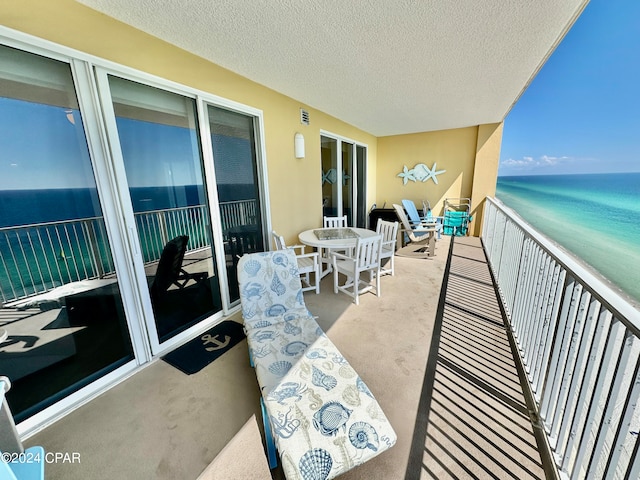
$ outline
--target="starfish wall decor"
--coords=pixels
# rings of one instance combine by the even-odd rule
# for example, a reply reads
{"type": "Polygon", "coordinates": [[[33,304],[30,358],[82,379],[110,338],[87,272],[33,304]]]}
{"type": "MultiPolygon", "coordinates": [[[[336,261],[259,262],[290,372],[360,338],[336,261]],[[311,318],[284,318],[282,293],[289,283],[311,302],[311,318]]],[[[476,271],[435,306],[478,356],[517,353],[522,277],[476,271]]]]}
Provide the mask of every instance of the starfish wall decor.
{"type": "Polygon", "coordinates": [[[402,172],[396,176],[403,178],[403,184],[406,185],[409,180],[414,182],[418,181],[425,182],[431,178],[435,184],[439,184],[436,176],[446,172],[446,170],[436,170],[436,162],[431,169],[424,164],[416,164],[413,169],[408,169],[405,164],[402,172]]]}

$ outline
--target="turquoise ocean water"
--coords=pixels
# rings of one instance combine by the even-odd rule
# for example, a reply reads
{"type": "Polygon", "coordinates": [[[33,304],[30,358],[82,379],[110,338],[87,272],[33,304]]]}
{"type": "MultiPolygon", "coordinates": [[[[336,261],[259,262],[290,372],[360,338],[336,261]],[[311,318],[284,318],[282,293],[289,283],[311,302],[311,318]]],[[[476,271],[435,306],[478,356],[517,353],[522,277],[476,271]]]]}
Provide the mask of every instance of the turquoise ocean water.
{"type": "Polygon", "coordinates": [[[548,176],[511,176],[498,178],[496,197],[515,211],[532,226],[590,265],[640,304],[640,172],[619,174],[558,175],[548,176]]]}

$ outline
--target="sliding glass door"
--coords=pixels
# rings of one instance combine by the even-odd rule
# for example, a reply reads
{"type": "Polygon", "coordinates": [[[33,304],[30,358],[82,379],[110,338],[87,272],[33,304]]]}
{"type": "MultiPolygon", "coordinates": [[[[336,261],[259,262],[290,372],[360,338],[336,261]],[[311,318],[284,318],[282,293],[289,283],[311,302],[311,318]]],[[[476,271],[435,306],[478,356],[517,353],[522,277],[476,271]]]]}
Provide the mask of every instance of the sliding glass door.
{"type": "Polygon", "coordinates": [[[337,183],[341,186],[341,197],[342,215],[346,215],[348,225],[354,225],[354,213],[353,209],[354,201],[353,177],[354,169],[354,144],[342,140],[341,145],[341,181],[337,183]]]}
{"type": "Polygon", "coordinates": [[[323,134],[321,138],[322,198],[323,216],[347,216],[348,225],[364,227],[366,223],[366,146],[357,144],[352,141],[328,134],[323,134]]]}
{"type": "Polygon", "coordinates": [[[255,118],[245,114],[214,106],[208,104],[207,111],[215,170],[216,182],[224,247],[225,264],[227,273],[229,295],[232,303],[240,298],[236,273],[238,260],[243,254],[264,251],[264,224],[262,212],[260,177],[258,169],[255,118]]]}
{"type": "Polygon", "coordinates": [[[102,376],[133,360],[134,355],[121,295],[120,280],[115,268],[111,241],[103,214],[103,200],[99,194],[85,134],[84,119],[79,107],[70,64],[0,45],[0,151],[4,160],[0,165],[0,360],[0,374],[8,376],[13,386],[7,396],[11,411],[19,422],[102,376]]]}
{"type": "Polygon", "coordinates": [[[212,239],[212,228],[196,112],[196,103],[194,99],[110,75],[108,79],[117,130],[119,146],[124,167],[130,200],[154,318],[150,330],[155,331],[159,342],[163,342],[222,309],[219,279],[215,259],[216,254],[212,239]]]}
{"type": "Polygon", "coordinates": [[[361,228],[367,228],[367,216],[368,210],[366,202],[366,185],[367,163],[367,147],[360,145],[356,145],[356,174],[354,175],[355,181],[355,191],[356,219],[355,226],[361,228]]]}
{"type": "Polygon", "coordinates": [[[334,138],[330,138],[325,136],[321,136],[321,164],[322,186],[322,198],[323,216],[341,216],[340,199],[341,192],[338,188],[338,182],[341,178],[338,174],[338,140],[334,138]]]}
{"type": "Polygon", "coordinates": [[[226,101],[223,109],[213,96],[141,74],[129,77],[118,70],[59,54],[53,59],[0,44],[0,154],[5,161],[0,162],[0,374],[8,376],[13,386],[6,397],[17,421],[38,424],[52,413],[39,414],[49,406],[58,413],[191,337],[218,320],[238,300],[237,261],[242,254],[264,250],[268,219],[265,203],[265,169],[260,164],[261,112],[226,101]],[[69,395],[71,400],[52,406],[69,395]]]}

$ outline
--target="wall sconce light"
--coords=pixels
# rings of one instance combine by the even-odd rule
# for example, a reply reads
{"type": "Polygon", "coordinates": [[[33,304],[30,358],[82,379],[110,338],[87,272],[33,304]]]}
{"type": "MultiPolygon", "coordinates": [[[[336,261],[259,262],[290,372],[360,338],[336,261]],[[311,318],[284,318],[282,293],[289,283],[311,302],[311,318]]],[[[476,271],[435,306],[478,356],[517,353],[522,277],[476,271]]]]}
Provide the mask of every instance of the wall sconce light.
{"type": "Polygon", "coordinates": [[[300,159],[305,157],[305,151],[304,136],[300,133],[296,133],[294,138],[294,142],[295,158],[300,159]]]}

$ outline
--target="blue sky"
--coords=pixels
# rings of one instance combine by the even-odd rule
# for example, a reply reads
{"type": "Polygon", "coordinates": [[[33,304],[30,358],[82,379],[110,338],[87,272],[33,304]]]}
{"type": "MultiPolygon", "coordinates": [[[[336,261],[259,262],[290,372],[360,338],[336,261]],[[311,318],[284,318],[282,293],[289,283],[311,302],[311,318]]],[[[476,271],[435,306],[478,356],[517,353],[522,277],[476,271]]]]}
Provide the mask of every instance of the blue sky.
{"type": "Polygon", "coordinates": [[[499,176],[584,173],[640,172],[640,0],[591,0],[579,18],[505,119],[499,171],[499,176]]]}

